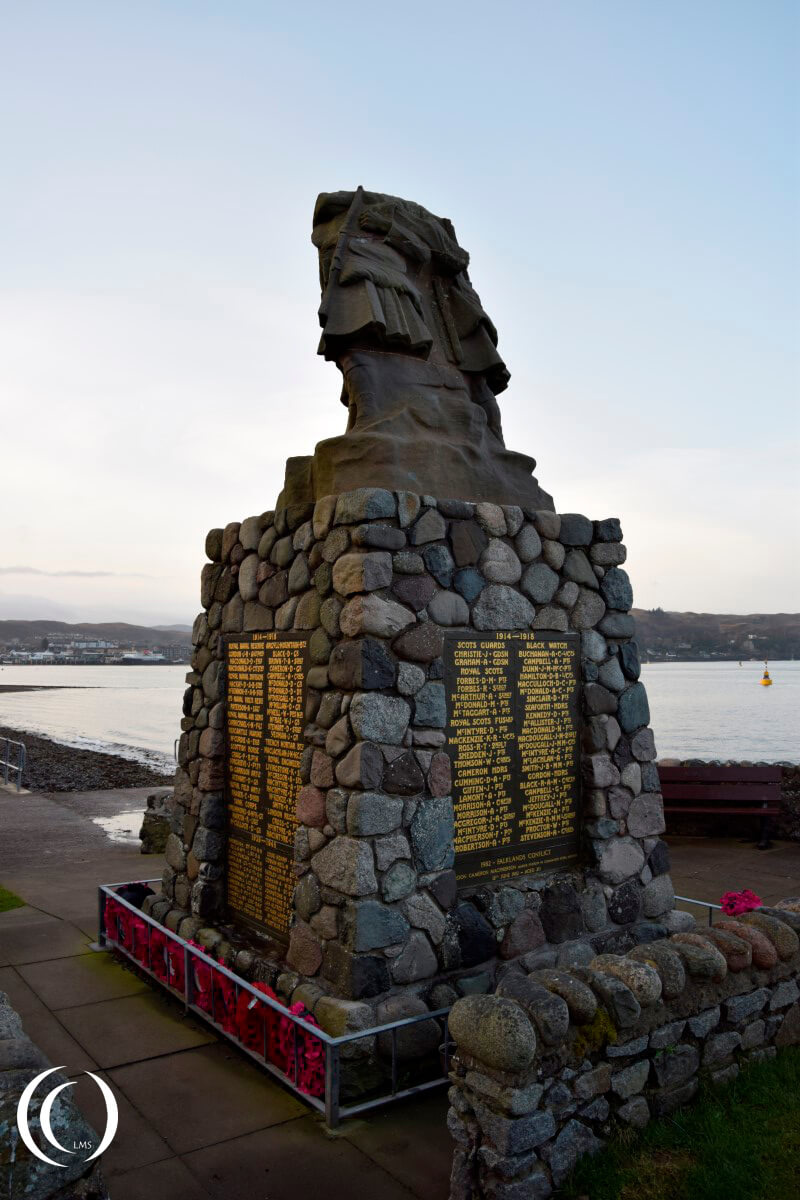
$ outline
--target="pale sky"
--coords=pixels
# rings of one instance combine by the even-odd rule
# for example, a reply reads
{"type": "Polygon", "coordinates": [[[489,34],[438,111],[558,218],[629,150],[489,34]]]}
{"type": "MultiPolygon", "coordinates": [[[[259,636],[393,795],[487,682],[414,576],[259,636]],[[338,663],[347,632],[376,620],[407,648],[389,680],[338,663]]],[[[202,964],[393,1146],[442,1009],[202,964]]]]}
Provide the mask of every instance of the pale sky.
{"type": "Polygon", "coordinates": [[[537,476],[560,510],[621,517],[637,606],[714,612],[799,611],[798,557],[798,318],[800,314],[798,144],[799,7],[779,0],[639,0],[361,3],[147,2],[0,3],[0,123],[4,169],[0,198],[0,395],[2,402],[0,617],[190,622],[197,611],[205,531],[275,506],[287,456],[312,452],[316,441],[345,431],[337,369],[316,356],[318,275],[309,226],[317,192],[357,186],[406,196],[453,220],[513,379],[500,399],[507,444],[538,459],[537,476]]]}

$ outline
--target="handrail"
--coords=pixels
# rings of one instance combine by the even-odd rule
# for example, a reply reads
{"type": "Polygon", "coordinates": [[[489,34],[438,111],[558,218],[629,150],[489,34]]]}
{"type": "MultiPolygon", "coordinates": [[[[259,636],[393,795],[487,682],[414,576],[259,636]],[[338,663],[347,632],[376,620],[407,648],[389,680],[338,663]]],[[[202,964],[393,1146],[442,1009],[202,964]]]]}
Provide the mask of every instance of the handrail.
{"type": "Polygon", "coordinates": [[[713,911],[722,911],[721,905],[715,904],[692,898],[676,895],[675,900],[703,907],[708,910],[708,923],[710,927],[713,923],[713,911]]]}
{"type": "Polygon", "coordinates": [[[22,781],[26,760],[26,747],[24,743],[6,737],[0,739],[0,743],[4,744],[5,748],[4,752],[0,751],[0,766],[3,772],[3,781],[6,786],[10,785],[9,772],[16,772],[16,789],[19,793],[22,789],[22,781]],[[17,760],[16,766],[11,762],[12,746],[17,748],[16,754],[17,760]]]}

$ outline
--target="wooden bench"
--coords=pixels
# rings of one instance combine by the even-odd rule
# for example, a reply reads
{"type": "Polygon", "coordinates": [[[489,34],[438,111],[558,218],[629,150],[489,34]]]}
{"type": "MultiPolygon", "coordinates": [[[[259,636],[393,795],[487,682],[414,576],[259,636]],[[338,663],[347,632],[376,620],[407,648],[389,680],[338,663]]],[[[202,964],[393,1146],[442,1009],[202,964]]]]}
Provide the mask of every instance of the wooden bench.
{"type": "Polygon", "coordinates": [[[782,772],[780,767],[709,766],[659,767],[665,814],[732,816],[757,818],[760,822],[759,850],[768,848],[771,819],[779,814],[782,772]]]}

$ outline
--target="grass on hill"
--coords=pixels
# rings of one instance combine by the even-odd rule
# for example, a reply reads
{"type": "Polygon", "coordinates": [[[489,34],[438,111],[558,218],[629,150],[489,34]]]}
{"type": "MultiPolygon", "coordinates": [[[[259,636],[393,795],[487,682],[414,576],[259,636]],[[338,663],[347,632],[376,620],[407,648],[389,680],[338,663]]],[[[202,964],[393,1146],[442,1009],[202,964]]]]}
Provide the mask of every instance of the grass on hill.
{"type": "Polygon", "coordinates": [[[783,1200],[800,1195],[800,1047],[781,1050],[776,1058],[748,1066],[732,1085],[715,1090],[707,1087],[693,1105],[653,1123],[640,1133],[626,1131],[615,1137],[606,1149],[594,1158],[581,1161],[560,1194],[567,1200],[783,1200]]]}
{"type": "Polygon", "coordinates": [[[4,912],[19,907],[23,906],[25,902],[13,893],[0,886],[0,912],[4,912]]]}

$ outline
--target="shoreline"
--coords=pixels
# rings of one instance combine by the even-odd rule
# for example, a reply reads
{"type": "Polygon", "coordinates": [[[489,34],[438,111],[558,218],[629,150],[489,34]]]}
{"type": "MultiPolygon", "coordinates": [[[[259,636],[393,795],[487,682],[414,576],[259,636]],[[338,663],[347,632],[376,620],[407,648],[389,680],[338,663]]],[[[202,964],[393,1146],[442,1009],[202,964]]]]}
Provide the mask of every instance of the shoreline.
{"type": "Polygon", "coordinates": [[[160,787],[169,786],[174,770],[161,772],[152,766],[108,752],[85,749],[57,742],[41,734],[0,726],[0,739],[8,738],[25,744],[26,756],[22,787],[35,792],[75,792],[146,786],[160,787]]]}

